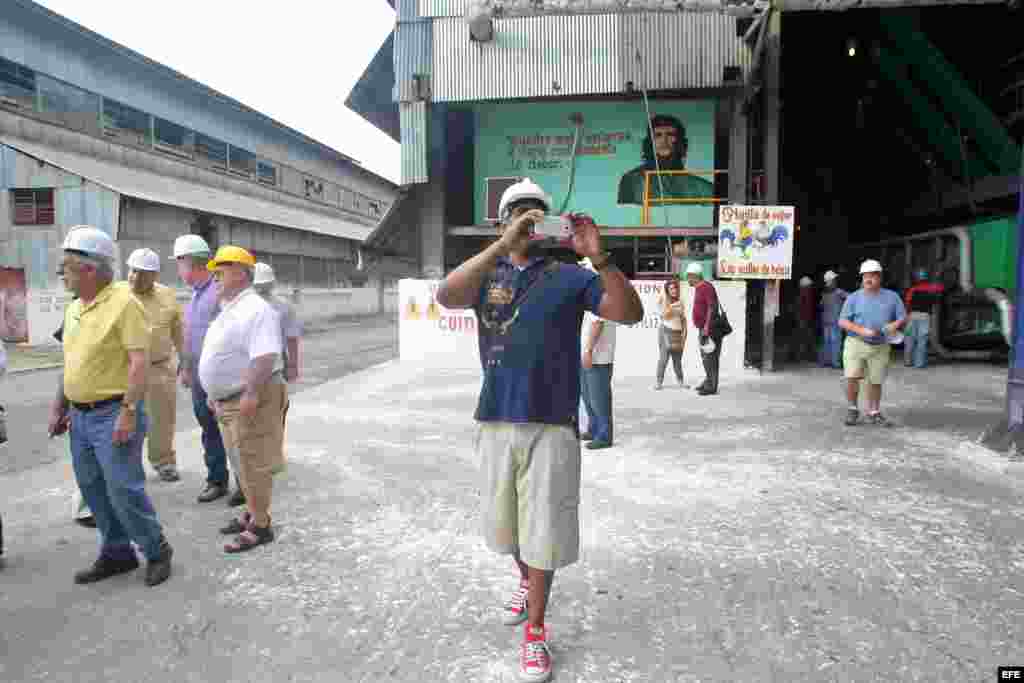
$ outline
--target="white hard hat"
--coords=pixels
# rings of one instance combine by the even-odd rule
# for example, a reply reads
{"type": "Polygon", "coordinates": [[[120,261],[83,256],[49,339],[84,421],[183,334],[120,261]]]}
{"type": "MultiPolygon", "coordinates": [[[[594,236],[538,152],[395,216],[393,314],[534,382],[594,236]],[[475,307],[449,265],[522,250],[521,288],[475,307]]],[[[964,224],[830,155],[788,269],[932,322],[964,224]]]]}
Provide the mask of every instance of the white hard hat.
{"type": "Polygon", "coordinates": [[[813,285],[813,281],[809,276],[805,276],[800,279],[799,284],[802,287],[809,287],[813,285]]]}
{"type": "Polygon", "coordinates": [[[701,264],[696,262],[692,262],[687,266],[686,273],[687,275],[692,274],[703,276],[703,268],[701,264]]]}
{"type": "Polygon", "coordinates": [[[510,205],[516,202],[529,199],[539,200],[545,206],[545,210],[550,210],[552,203],[551,197],[547,195],[541,187],[528,178],[524,179],[508,187],[502,195],[498,209],[499,220],[504,221],[508,220],[509,216],[510,205]]]}
{"type": "Polygon", "coordinates": [[[127,261],[128,267],[134,270],[152,272],[157,272],[161,271],[159,255],[151,249],[145,248],[141,248],[132,252],[127,261]]]}
{"type": "Polygon", "coordinates": [[[175,240],[173,250],[173,256],[169,259],[174,260],[183,256],[198,255],[209,255],[211,250],[207,242],[201,236],[193,234],[187,234],[179,237],[175,240]]]}
{"type": "Polygon", "coordinates": [[[869,259],[863,262],[860,267],[860,274],[879,272],[880,274],[883,270],[882,266],[877,260],[869,259]]]}
{"type": "Polygon", "coordinates": [[[275,274],[272,267],[270,265],[263,262],[257,262],[254,266],[254,277],[253,284],[258,285],[271,283],[275,281],[275,274]]]}
{"type": "Polygon", "coordinates": [[[831,270],[830,270],[825,273],[823,278],[825,282],[829,282],[834,280],[838,278],[838,274],[831,270]]]}
{"type": "Polygon", "coordinates": [[[109,259],[115,259],[115,249],[114,242],[107,233],[94,227],[86,225],[77,225],[70,228],[61,249],[82,252],[89,255],[98,256],[109,259]]]}

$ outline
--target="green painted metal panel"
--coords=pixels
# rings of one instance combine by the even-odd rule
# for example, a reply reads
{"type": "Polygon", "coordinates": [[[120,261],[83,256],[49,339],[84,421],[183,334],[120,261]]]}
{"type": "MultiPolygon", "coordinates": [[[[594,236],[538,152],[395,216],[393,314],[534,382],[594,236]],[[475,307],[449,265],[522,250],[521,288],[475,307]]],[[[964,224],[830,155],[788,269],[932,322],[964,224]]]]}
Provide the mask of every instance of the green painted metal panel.
{"type": "MultiPolygon", "coordinates": [[[[1016,172],[1020,161],[1020,152],[999,119],[968,85],[956,69],[919,29],[914,18],[903,12],[882,12],[881,25],[895,45],[913,67],[915,74],[941,102],[944,108],[955,116],[963,127],[969,131],[987,161],[1000,174],[1010,174],[1016,172]]],[[[979,50],[985,51],[979,43],[979,50]]]]}
{"type": "Polygon", "coordinates": [[[1016,291],[1016,268],[1015,259],[1017,252],[1018,240],[1016,220],[1013,216],[981,221],[970,226],[974,265],[974,284],[976,288],[997,288],[1003,290],[1012,296],[1016,291]]]}

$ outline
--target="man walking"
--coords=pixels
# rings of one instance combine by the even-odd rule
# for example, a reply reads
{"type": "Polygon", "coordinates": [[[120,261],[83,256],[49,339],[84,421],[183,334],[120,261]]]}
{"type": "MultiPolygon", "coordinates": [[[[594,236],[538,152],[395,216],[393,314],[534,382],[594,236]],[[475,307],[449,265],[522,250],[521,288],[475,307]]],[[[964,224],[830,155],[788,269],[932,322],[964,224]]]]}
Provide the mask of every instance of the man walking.
{"type": "Polygon", "coordinates": [[[208,406],[207,394],[198,378],[198,363],[209,326],[219,313],[218,295],[219,291],[207,266],[211,255],[210,247],[200,235],[181,235],[174,243],[173,257],[176,261],[179,277],[193,289],[192,297],[185,309],[185,351],[182,355],[178,373],[183,385],[191,389],[194,413],[202,431],[202,441],[207,474],[206,486],[197,498],[200,503],[210,502],[227,495],[229,487],[229,476],[226,451],[216,418],[208,406]]]}
{"type": "Polygon", "coordinates": [[[210,326],[199,363],[199,377],[208,394],[210,407],[216,414],[229,452],[237,453],[239,478],[248,510],[221,530],[224,534],[236,534],[234,541],[223,546],[226,553],[245,552],[273,540],[270,512],[273,472],[282,451],[283,427],[282,418],[287,388],[282,375],[282,342],[279,318],[273,308],[256,293],[252,286],[255,258],[247,250],[234,246],[223,246],[208,265],[220,282],[221,312],[210,326]]]}
{"type": "Polygon", "coordinates": [[[841,339],[842,331],[839,325],[839,315],[848,296],[848,292],[837,286],[838,275],[834,271],[830,270],[824,274],[824,282],[825,288],[821,297],[822,322],[824,342],[820,362],[823,367],[839,368],[841,364],[841,339]]]}
{"type": "Polygon", "coordinates": [[[180,358],[184,350],[183,335],[183,314],[174,289],[156,282],[160,269],[159,255],[151,249],[138,249],[131,254],[127,262],[129,269],[128,284],[145,309],[151,329],[151,337],[145,407],[150,426],[147,445],[147,456],[150,464],[164,482],[174,482],[180,479],[176,466],[176,457],[173,445],[176,417],[177,379],[172,351],[180,358]]]}
{"type": "Polygon", "coordinates": [[[706,375],[705,379],[696,389],[697,393],[702,396],[717,394],[719,379],[719,364],[721,352],[722,337],[712,327],[713,318],[718,312],[719,303],[717,293],[713,285],[703,279],[703,271],[700,263],[692,263],[687,267],[686,275],[689,286],[695,289],[692,319],[699,333],[699,342],[702,360],[706,375]]]}
{"type": "Polygon", "coordinates": [[[580,395],[580,327],[585,310],[607,320],[633,324],[643,319],[643,308],[639,296],[602,247],[598,228],[587,216],[573,216],[572,247],[579,256],[589,258],[597,274],[546,258],[534,229],[551,206],[551,198],[528,178],[507,188],[499,204],[501,237],[448,275],[438,291],[438,303],[449,308],[474,308],[478,318],[479,348],[484,378],[475,417],[480,423],[477,451],[481,462],[484,533],[487,546],[497,553],[513,555],[520,575],[519,587],[502,611],[504,624],[528,622],[520,649],[519,680],[545,682],[551,674],[551,657],[544,618],[555,570],[577,562],[579,549],[580,449],[576,422],[580,395]]]}
{"type": "Polygon", "coordinates": [[[136,543],[148,561],[145,583],[154,587],[170,576],[172,552],[145,489],[145,475],[142,462],[142,447],[147,425],[140,407],[145,395],[150,333],[144,307],[127,288],[112,286],[114,245],[106,233],[90,226],[76,226],[67,233],[61,267],[68,288],[79,297],[65,308],[64,343],[64,371],[51,410],[49,433],[57,433],[70,414],[70,436],[74,469],[78,485],[95,518],[101,537],[100,555],[91,568],[75,573],[75,583],[92,583],[139,567],[132,543],[136,543]]]}
{"type": "MultiPolygon", "coordinates": [[[[581,440],[588,441],[586,448],[593,450],[609,448],[613,443],[613,412],[612,383],[616,336],[616,324],[597,317],[589,312],[585,313],[583,328],[583,354],[581,362],[581,392],[587,416],[588,432],[581,435],[581,440]]],[[[583,265],[589,270],[594,271],[592,266],[586,258],[583,265]]]]}
{"type": "Polygon", "coordinates": [[[891,426],[880,411],[882,387],[890,363],[891,347],[887,340],[906,324],[906,312],[902,301],[896,292],[881,287],[882,267],[878,261],[870,259],[861,264],[862,287],[847,298],[840,315],[839,326],[848,332],[844,347],[843,362],[847,386],[848,409],[845,424],[851,427],[859,422],[858,398],[860,381],[867,378],[868,423],[881,426],[891,426]]]}
{"type": "Polygon", "coordinates": [[[931,313],[941,302],[944,291],[943,284],[929,281],[929,272],[923,268],[914,273],[915,282],[905,293],[905,307],[909,312],[909,317],[904,344],[904,362],[907,367],[923,368],[927,367],[931,324],[931,313]]]}

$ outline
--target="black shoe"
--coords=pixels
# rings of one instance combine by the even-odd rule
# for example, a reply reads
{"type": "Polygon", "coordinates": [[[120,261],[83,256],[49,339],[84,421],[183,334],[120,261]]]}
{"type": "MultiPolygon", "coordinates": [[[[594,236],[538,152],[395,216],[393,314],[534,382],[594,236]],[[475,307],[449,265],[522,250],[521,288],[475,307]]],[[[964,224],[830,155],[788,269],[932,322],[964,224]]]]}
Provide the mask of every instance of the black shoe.
{"type": "Polygon", "coordinates": [[[116,560],[100,556],[90,568],[75,573],[74,580],[75,584],[88,584],[100,581],[116,575],[133,571],[139,567],[139,561],[134,557],[130,559],[116,560]]]}
{"type": "Polygon", "coordinates": [[[703,383],[700,384],[694,388],[697,393],[700,393],[707,390],[707,385],[703,383]]]}
{"type": "Polygon", "coordinates": [[[589,432],[584,432],[580,434],[580,440],[585,441],[589,441],[593,440],[593,435],[589,432]]]}
{"type": "Polygon", "coordinates": [[[717,391],[705,387],[705,388],[698,389],[697,393],[702,396],[713,395],[717,394],[717,391]]]}
{"type": "Polygon", "coordinates": [[[147,565],[145,580],[146,585],[151,587],[158,585],[168,579],[171,573],[171,561],[173,554],[173,549],[165,539],[161,539],[160,555],[157,559],[149,561],[147,565]]]}
{"type": "Polygon", "coordinates": [[[586,443],[586,448],[591,450],[604,449],[612,447],[612,443],[608,441],[598,440],[594,440],[587,444],[586,443]]]}
{"type": "Polygon", "coordinates": [[[208,483],[196,500],[201,503],[211,502],[228,494],[228,487],[226,483],[208,483]]]}
{"type": "Polygon", "coordinates": [[[856,426],[859,422],[860,416],[858,408],[848,407],[847,414],[843,424],[846,426],[856,426]]]}
{"type": "Polygon", "coordinates": [[[88,528],[96,528],[97,524],[94,516],[75,518],[74,521],[81,526],[88,528]]]}
{"type": "Polygon", "coordinates": [[[891,427],[894,425],[879,412],[871,414],[867,417],[867,420],[871,425],[885,427],[891,427]]]}
{"type": "Polygon", "coordinates": [[[237,488],[232,495],[228,498],[227,505],[229,507],[235,507],[243,505],[246,503],[246,498],[244,494],[240,488],[237,488]]]}

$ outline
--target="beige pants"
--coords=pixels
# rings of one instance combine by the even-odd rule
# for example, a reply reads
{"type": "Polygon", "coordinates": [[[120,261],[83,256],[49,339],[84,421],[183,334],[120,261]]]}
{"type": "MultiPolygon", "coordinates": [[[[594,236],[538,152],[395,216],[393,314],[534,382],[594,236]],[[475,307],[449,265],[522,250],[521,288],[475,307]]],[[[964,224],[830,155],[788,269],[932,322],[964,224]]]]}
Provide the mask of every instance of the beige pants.
{"type": "Polygon", "coordinates": [[[176,465],[176,456],[173,445],[176,422],[177,381],[175,365],[170,358],[162,362],[149,365],[145,406],[149,422],[147,440],[147,457],[151,465],[155,468],[162,465],[176,465]]]}
{"type": "Polygon", "coordinates": [[[486,543],[491,550],[503,554],[518,554],[523,563],[536,569],[555,570],[577,562],[579,554],[579,517],[581,462],[579,441],[572,427],[529,423],[482,422],[478,431],[477,451],[480,461],[482,480],[481,492],[483,531],[486,543]]]}
{"type": "Polygon", "coordinates": [[[248,419],[240,416],[240,398],[217,402],[218,421],[227,452],[237,454],[238,465],[236,470],[246,501],[247,508],[255,524],[260,527],[267,527],[270,523],[270,511],[273,472],[280,462],[283,445],[283,413],[286,396],[286,385],[280,381],[272,381],[262,389],[255,417],[248,419]]]}

